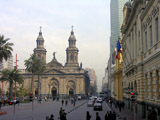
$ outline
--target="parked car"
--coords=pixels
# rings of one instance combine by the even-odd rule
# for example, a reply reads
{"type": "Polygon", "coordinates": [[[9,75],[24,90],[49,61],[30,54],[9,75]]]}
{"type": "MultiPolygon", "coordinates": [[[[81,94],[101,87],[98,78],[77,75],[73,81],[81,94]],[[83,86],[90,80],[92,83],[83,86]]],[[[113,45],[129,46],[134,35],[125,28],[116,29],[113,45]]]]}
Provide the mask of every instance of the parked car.
{"type": "Polygon", "coordinates": [[[88,100],[87,105],[87,107],[93,107],[94,103],[92,100],[88,100]]]}
{"type": "Polygon", "coordinates": [[[102,103],[99,103],[95,102],[93,109],[94,110],[102,110],[102,103]]]}
{"type": "Polygon", "coordinates": [[[20,102],[20,100],[17,96],[15,101],[14,99],[13,99],[8,102],[9,105],[11,105],[15,103],[15,104],[19,104],[20,102]]]}

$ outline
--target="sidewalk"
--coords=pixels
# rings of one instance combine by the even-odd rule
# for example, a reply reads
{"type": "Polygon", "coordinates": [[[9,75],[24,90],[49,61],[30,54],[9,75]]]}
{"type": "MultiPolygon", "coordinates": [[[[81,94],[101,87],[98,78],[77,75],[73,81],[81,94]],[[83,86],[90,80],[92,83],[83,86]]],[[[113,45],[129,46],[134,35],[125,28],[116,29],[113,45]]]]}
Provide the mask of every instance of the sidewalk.
{"type": "MultiPolygon", "coordinates": [[[[111,108],[110,104],[106,103],[106,105],[110,107],[113,111],[115,111],[117,115],[118,115],[121,120],[134,120],[134,112],[129,110],[125,108],[126,109],[121,109],[121,112],[119,112],[118,106],[116,109],[112,103],[112,107],[111,108]]],[[[141,117],[137,115],[136,118],[136,120],[145,120],[147,119],[142,119],[141,117]]]]}

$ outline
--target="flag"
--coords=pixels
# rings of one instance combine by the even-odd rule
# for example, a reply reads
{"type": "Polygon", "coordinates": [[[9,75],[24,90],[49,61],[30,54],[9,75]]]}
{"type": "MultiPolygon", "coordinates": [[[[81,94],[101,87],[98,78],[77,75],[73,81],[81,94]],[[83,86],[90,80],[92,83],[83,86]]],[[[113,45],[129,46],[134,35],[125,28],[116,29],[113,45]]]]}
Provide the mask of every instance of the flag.
{"type": "Polygon", "coordinates": [[[116,59],[120,59],[121,47],[119,39],[117,42],[116,51],[116,59]]]}

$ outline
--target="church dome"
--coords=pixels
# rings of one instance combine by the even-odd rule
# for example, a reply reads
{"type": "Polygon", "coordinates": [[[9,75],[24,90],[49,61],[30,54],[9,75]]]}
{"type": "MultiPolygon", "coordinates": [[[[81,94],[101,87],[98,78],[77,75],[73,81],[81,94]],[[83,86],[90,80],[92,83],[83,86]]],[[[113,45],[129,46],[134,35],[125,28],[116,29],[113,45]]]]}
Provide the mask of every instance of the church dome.
{"type": "Polygon", "coordinates": [[[44,41],[44,39],[42,35],[42,32],[40,30],[39,35],[37,38],[37,40],[44,41]]]}
{"type": "Polygon", "coordinates": [[[69,38],[69,41],[76,41],[76,38],[75,38],[73,30],[72,29],[71,34],[69,38]]]}

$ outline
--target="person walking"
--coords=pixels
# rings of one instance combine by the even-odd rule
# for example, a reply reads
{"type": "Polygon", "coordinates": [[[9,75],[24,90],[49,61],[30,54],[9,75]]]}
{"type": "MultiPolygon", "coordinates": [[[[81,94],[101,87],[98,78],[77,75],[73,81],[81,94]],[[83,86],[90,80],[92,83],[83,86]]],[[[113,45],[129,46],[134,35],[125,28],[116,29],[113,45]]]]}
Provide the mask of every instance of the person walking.
{"type": "Polygon", "coordinates": [[[101,120],[101,119],[98,112],[96,112],[96,120],[101,120]]]}
{"type": "Polygon", "coordinates": [[[61,120],[63,111],[62,106],[59,111],[60,120],[61,120]]]}
{"type": "Polygon", "coordinates": [[[0,108],[1,110],[2,103],[0,99],[0,108]]]}
{"type": "Polygon", "coordinates": [[[109,112],[107,110],[107,113],[105,115],[105,120],[109,120],[109,112]]]}
{"type": "Polygon", "coordinates": [[[67,120],[66,117],[67,113],[66,115],[64,108],[62,114],[62,115],[60,120],[67,120]]]}
{"type": "Polygon", "coordinates": [[[65,101],[65,105],[67,106],[68,102],[67,98],[65,101]]]}
{"type": "Polygon", "coordinates": [[[91,118],[91,114],[90,116],[89,111],[86,112],[87,116],[86,114],[86,120],[90,120],[91,118]]]}
{"type": "Polygon", "coordinates": [[[54,120],[54,115],[52,113],[49,120],[54,120]]]}
{"type": "Polygon", "coordinates": [[[146,120],[151,120],[151,118],[152,112],[150,108],[147,113],[146,119],[147,118],[146,120]]]}
{"type": "Polygon", "coordinates": [[[151,116],[151,120],[157,120],[157,113],[153,107],[152,109],[151,116]]]}
{"type": "Polygon", "coordinates": [[[64,100],[62,98],[62,105],[63,107],[64,100]]]}

